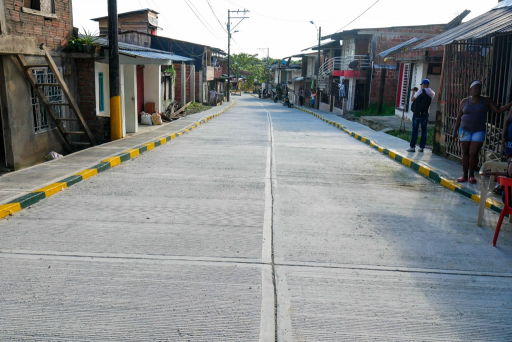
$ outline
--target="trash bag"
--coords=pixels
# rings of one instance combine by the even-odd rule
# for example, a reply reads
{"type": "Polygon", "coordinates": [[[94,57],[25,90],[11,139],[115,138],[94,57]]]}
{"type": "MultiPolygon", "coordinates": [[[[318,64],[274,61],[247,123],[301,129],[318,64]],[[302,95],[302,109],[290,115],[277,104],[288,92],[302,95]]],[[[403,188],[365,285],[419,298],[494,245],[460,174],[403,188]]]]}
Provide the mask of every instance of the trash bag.
{"type": "Polygon", "coordinates": [[[161,116],[159,113],[156,113],[152,114],[152,121],[154,125],[161,125],[163,124],[161,116]]]}
{"type": "Polygon", "coordinates": [[[49,152],[45,157],[45,161],[49,161],[61,158],[64,156],[56,152],[52,151],[53,152],[49,152]]]}
{"type": "Polygon", "coordinates": [[[141,115],[141,124],[144,125],[152,125],[153,123],[152,117],[151,115],[144,112],[142,112],[141,115]]]}

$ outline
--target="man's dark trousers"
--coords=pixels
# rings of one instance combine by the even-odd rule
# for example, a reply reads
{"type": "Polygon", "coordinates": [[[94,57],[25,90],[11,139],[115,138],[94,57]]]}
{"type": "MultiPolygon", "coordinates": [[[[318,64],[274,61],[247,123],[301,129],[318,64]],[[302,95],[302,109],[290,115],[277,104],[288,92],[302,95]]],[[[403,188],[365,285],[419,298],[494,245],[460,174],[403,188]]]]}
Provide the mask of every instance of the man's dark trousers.
{"type": "Polygon", "coordinates": [[[427,127],[429,114],[424,116],[425,117],[413,116],[413,127],[411,140],[410,145],[411,148],[415,148],[418,136],[418,130],[421,125],[421,131],[420,148],[424,148],[426,143],[427,137],[427,127]]]}

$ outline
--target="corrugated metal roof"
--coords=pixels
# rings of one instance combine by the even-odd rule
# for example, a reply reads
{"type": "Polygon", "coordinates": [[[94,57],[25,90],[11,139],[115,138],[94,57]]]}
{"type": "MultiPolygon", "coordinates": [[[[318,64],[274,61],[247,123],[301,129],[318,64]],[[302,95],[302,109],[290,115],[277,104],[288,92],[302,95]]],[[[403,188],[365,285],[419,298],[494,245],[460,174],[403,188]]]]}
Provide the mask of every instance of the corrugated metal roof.
{"type": "Polygon", "coordinates": [[[120,53],[130,56],[147,58],[151,59],[168,60],[184,62],[193,61],[193,59],[173,54],[161,53],[149,51],[135,51],[125,50],[119,49],[120,53]]]}
{"type": "Polygon", "coordinates": [[[432,38],[414,47],[414,49],[419,49],[444,45],[463,40],[483,38],[492,34],[512,32],[512,0],[505,0],[489,12],[483,14],[459,26],[432,38]]]}
{"type": "MultiPolygon", "coordinates": [[[[123,54],[136,56],[155,59],[171,60],[176,61],[182,61],[186,62],[189,61],[193,61],[193,59],[175,54],[170,52],[154,49],[149,48],[121,42],[119,42],[119,49],[123,54]]],[[[101,46],[108,47],[108,39],[100,37],[97,37],[97,43],[101,46]]]]}
{"type": "Polygon", "coordinates": [[[417,37],[415,37],[411,39],[394,47],[391,48],[380,53],[378,54],[382,57],[385,57],[392,53],[397,51],[419,41],[423,39],[424,38],[417,37]]]}

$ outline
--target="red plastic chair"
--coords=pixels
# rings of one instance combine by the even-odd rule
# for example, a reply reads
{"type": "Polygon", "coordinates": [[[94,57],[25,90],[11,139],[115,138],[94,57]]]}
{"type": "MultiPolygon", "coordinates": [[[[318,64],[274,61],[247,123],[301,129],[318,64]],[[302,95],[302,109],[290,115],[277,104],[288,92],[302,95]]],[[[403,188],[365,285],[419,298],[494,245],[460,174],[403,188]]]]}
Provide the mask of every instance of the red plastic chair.
{"type": "Polygon", "coordinates": [[[510,205],[512,198],[508,197],[512,192],[512,179],[505,177],[498,177],[498,183],[504,187],[503,192],[504,190],[505,197],[504,206],[501,212],[498,223],[496,228],[494,237],[492,245],[496,247],[496,244],[502,223],[505,215],[512,215],[512,208],[510,205]]]}

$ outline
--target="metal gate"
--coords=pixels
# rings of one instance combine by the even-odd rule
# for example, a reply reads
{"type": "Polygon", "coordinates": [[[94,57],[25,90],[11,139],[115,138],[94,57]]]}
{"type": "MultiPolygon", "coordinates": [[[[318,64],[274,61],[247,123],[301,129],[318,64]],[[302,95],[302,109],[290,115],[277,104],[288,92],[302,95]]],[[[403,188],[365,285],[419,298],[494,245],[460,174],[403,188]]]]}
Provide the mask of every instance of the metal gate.
{"type": "MultiPolygon", "coordinates": [[[[462,150],[459,142],[454,142],[452,134],[460,107],[461,101],[469,96],[469,87],[472,81],[479,79],[482,83],[482,95],[489,96],[499,107],[509,102],[511,98],[512,56],[512,34],[504,35],[472,40],[460,41],[446,46],[443,92],[443,100],[445,104],[445,112],[443,126],[446,139],[445,144],[447,153],[458,158],[462,158],[462,150]]],[[[487,125],[486,138],[483,149],[487,153],[481,153],[480,164],[484,162],[485,154],[490,153],[501,159],[503,155],[503,148],[501,144],[502,130],[507,113],[500,114],[489,111],[487,115],[487,125]]]]}

